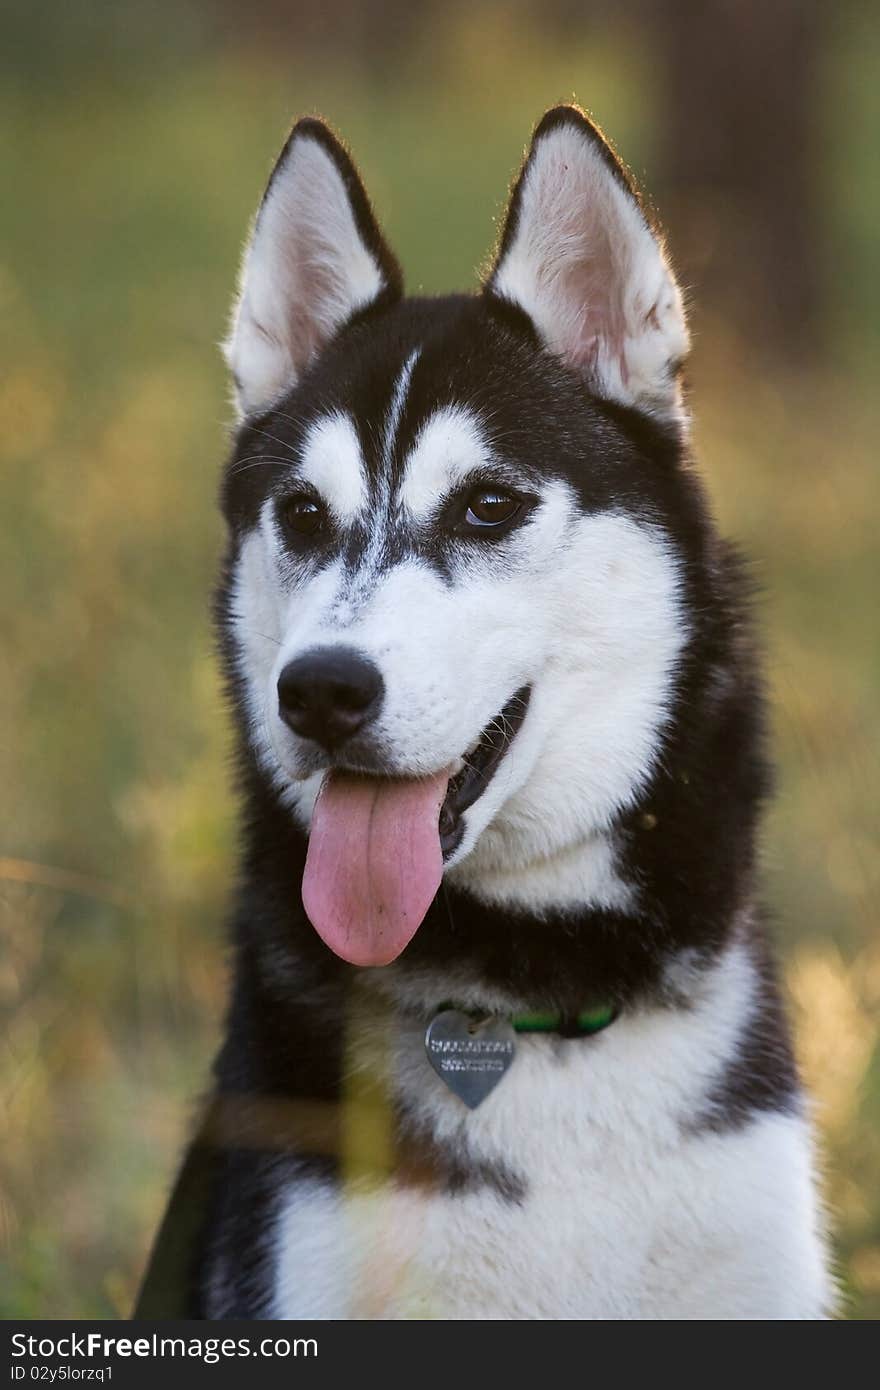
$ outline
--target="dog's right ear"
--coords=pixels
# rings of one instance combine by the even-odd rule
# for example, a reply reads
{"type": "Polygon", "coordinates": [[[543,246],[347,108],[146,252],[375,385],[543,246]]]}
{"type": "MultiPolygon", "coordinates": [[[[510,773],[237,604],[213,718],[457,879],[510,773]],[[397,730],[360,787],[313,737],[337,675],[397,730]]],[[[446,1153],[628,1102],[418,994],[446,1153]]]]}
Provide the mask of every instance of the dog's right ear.
{"type": "Polygon", "coordinates": [[[349,156],[322,121],[305,118],[295,125],[271,175],[245,252],[232,328],[223,350],[235,381],[238,408],[244,416],[260,411],[293,386],[307,364],[355,313],[382,300],[392,301],[403,293],[400,270],[379,229],[361,181],[349,156]]]}

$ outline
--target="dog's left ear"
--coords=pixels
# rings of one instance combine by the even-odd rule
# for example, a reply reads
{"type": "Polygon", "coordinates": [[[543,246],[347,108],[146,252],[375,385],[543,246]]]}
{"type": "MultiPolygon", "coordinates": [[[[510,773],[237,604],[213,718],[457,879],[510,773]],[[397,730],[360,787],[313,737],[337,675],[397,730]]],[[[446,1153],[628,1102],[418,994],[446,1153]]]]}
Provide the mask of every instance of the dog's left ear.
{"type": "Polygon", "coordinates": [[[497,258],[486,285],[486,292],[513,302],[526,312],[548,347],[587,379],[598,394],[666,419],[682,419],[679,371],[689,343],[681,294],[666,259],[662,244],[650,227],[628,174],[598,130],[578,108],[565,106],[549,110],[537,127],[530,150],[513,191],[497,258]]]}
{"type": "Polygon", "coordinates": [[[379,229],[357,171],[347,152],[322,122],[309,118],[297,122],[276,164],[260,206],[242,265],[239,293],[231,333],[223,349],[235,381],[238,407],[244,415],[262,410],[297,381],[305,367],[354,314],[382,300],[398,298],[403,291],[400,270],[379,229]]]}

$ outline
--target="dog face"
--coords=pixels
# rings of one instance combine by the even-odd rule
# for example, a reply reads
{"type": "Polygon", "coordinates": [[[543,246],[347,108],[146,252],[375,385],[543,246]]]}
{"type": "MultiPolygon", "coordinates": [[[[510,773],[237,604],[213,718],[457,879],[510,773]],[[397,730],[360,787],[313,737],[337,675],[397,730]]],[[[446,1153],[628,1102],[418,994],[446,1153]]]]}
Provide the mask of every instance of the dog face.
{"type": "Polygon", "coordinates": [[[309,120],[296,126],[273,172],[246,255],[228,354],[242,419],[223,491],[232,540],[223,619],[253,751],[282,798],[307,829],[318,789],[329,770],[396,784],[439,781],[436,805],[444,863],[494,875],[555,854],[606,829],[646,783],[657,759],[689,628],[685,602],[687,475],[679,464],[684,426],[678,372],[687,342],[681,299],[664,255],[620,166],[594,127],[572,107],[543,118],[516,186],[494,266],[480,294],[435,300],[403,299],[398,266],[382,239],[354,167],[325,127],[309,120]]]}

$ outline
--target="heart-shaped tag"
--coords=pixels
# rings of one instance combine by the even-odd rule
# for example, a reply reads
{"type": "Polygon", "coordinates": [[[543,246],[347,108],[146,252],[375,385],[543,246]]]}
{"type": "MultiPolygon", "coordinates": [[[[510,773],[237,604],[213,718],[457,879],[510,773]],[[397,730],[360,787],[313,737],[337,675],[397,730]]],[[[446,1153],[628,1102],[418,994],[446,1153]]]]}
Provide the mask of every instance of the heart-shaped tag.
{"type": "Polygon", "coordinates": [[[465,1013],[452,1009],[439,1012],[429,1023],[425,1036],[425,1048],[431,1065],[450,1090],[472,1109],[480,1105],[502,1079],[514,1060],[516,1053],[516,1035],[510,1022],[502,1018],[492,1017],[482,1022],[476,1022],[465,1013]]]}

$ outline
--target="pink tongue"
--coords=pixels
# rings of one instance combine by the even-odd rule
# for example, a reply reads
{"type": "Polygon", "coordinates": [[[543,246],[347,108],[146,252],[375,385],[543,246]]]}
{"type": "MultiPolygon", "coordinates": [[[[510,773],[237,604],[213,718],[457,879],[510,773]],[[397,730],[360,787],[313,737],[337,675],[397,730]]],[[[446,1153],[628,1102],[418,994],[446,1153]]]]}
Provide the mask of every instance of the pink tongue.
{"type": "Polygon", "coordinates": [[[440,773],[427,780],[375,779],[333,772],[325,779],[314,808],[301,896],[309,919],[331,951],[359,967],[387,965],[402,952],[422,922],[442,879],[442,856],[438,826],[439,814],[448,786],[448,773],[440,773]]]}

